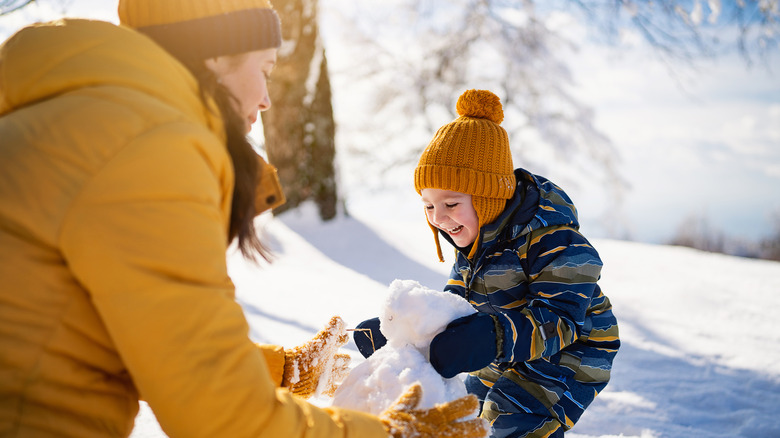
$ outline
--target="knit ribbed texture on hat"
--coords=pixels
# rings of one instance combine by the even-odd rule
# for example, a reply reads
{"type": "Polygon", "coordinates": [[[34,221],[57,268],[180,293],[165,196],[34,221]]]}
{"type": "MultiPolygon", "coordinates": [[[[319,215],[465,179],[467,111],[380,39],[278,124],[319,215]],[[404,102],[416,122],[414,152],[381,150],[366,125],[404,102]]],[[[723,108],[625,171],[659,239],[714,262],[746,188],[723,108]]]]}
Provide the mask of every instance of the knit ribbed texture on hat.
{"type": "Polygon", "coordinates": [[[174,55],[181,57],[205,59],[225,55],[231,55],[270,48],[278,48],[281,44],[281,31],[279,19],[268,0],[120,0],[118,8],[120,24],[136,29],[152,38],[174,55]]]}
{"type": "MultiPolygon", "coordinates": [[[[414,174],[415,188],[419,195],[424,188],[432,188],[454,191],[472,195],[472,202],[478,216],[480,228],[496,219],[503,209],[507,200],[514,194],[516,183],[507,132],[499,125],[503,119],[503,111],[499,97],[487,90],[468,90],[460,96],[456,105],[459,117],[452,122],[441,127],[422,154],[414,174]]],[[[469,258],[473,257],[479,242],[474,243],[469,258]]],[[[437,252],[441,255],[438,233],[436,233],[437,252]]]]}
{"type": "Polygon", "coordinates": [[[209,17],[217,16],[233,12],[254,9],[272,9],[270,0],[119,0],[118,11],[120,24],[134,28],[175,23],[209,17]]]}

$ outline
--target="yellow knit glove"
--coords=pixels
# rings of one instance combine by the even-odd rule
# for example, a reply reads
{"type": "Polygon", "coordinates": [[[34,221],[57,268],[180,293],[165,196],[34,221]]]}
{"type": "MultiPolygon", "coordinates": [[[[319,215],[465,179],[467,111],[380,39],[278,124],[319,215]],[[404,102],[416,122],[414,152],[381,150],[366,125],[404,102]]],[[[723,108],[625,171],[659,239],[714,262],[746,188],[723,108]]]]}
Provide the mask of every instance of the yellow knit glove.
{"type": "Polygon", "coordinates": [[[333,316],[327,327],[318,333],[312,340],[290,350],[285,350],[285,360],[282,386],[288,388],[292,393],[305,398],[321,394],[332,396],[339,384],[348,375],[350,356],[346,354],[337,354],[338,349],[349,341],[345,323],[339,316],[333,316]]]}
{"type": "Polygon", "coordinates": [[[464,419],[470,415],[476,415],[478,407],[478,398],[472,394],[450,402],[439,404],[429,409],[416,409],[422,397],[422,386],[416,382],[405,391],[392,406],[379,415],[379,417],[389,434],[394,438],[483,438],[488,436],[490,431],[489,425],[486,420],[480,418],[464,419]]]}

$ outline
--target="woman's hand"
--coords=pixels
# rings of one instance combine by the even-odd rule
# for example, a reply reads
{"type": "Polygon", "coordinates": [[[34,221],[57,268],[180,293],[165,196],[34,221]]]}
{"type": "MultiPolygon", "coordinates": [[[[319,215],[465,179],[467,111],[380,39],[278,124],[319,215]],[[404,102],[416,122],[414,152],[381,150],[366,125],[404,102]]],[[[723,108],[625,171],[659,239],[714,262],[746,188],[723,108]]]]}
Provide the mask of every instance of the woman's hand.
{"type": "Polygon", "coordinates": [[[327,327],[321,331],[311,340],[297,347],[285,351],[285,360],[282,386],[288,388],[292,393],[305,398],[321,394],[332,396],[339,384],[348,374],[349,368],[350,356],[346,354],[337,354],[338,349],[348,341],[345,323],[339,316],[333,316],[327,327]]]}
{"type": "Polygon", "coordinates": [[[429,409],[416,409],[422,397],[422,386],[417,382],[408,388],[406,392],[399,397],[397,401],[379,416],[389,434],[394,438],[480,438],[487,437],[490,431],[489,425],[486,420],[479,418],[466,419],[470,416],[476,416],[479,405],[477,397],[472,394],[450,402],[439,404],[429,409]]]}

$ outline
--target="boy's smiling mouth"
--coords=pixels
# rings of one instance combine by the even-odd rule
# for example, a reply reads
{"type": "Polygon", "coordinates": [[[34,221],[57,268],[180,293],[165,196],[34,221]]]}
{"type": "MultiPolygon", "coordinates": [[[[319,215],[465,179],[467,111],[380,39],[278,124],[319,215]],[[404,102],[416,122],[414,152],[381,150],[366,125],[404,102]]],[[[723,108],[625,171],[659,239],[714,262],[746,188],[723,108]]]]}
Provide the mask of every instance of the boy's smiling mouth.
{"type": "Polygon", "coordinates": [[[464,229],[463,225],[460,225],[456,227],[451,229],[447,229],[448,234],[452,235],[457,234],[464,229]]]}

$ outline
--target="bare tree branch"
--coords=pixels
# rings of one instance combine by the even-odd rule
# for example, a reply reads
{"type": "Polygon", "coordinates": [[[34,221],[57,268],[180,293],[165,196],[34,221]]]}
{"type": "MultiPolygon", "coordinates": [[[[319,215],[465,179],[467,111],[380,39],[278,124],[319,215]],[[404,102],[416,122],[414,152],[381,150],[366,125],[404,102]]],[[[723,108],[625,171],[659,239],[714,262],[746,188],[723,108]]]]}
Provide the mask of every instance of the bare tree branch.
{"type": "Polygon", "coordinates": [[[614,37],[620,29],[636,28],[650,45],[656,48],[661,56],[689,62],[701,57],[713,57],[725,50],[737,49],[748,65],[776,53],[780,42],[780,8],[777,0],[696,0],[683,2],[679,0],[658,0],[650,2],[642,0],[552,0],[556,5],[567,4],[576,8],[604,35],[614,37]]]}
{"type": "Polygon", "coordinates": [[[430,137],[442,123],[454,118],[454,104],[458,94],[468,88],[486,88],[495,91],[502,99],[506,116],[502,125],[509,132],[516,162],[543,173],[553,166],[565,165],[564,183],[568,185],[586,177],[611,191],[607,196],[615,212],[629,187],[619,168],[620,158],[611,140],[595,126],[594,111],[574,96],[575,85],[565,54],[577,49],[577,43],[547,25],[550,13],[566,11],[591,31],[589,36],[617,45],[624,31],[632,31],[641,36],[676,77],[680,66],[693,66],[698,59],[715,57],[725,49],[739,50],[749,65],[753,58],[774,54],[779,36],[777,0],[738,0],[723,5],[720,0],[546,0],[542,2],[531,0],[397,0],[390,2],[355,7],[354,17],[344,19],[345,43],[354,50],[354,65],[346,69],[352,86],[364,78],[374,105],[369,116],[353,126],[368,143],[348,145],[351,154],[370,156],[377,144],[393,144],[383,150],[383,160],[372,159],[355,172],[365,172],[364,180],[383,185],[382,175],[394,172],[393,167],[412,167],[430,137]]]}
{"type": "Polygon", "coordinates": [[[12,12],[22,8],[35,1],[36,0],[0,0],[0,15],[4,15],[12,12]]]}

